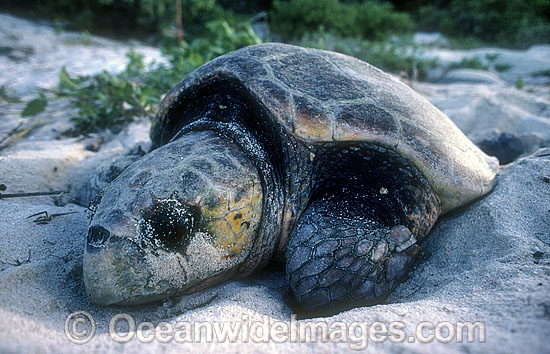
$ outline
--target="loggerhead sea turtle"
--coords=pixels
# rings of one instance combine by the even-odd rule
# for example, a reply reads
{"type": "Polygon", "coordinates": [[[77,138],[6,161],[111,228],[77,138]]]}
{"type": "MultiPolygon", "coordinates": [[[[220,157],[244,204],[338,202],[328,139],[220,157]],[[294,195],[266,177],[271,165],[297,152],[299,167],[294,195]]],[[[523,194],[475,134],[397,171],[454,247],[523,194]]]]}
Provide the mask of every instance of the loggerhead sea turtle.
{"type": "Polygon", "coordinates": [[[85,287],[92,301],[99,304],[139,304],[175,295],[194,292],[229,279],[243,278],[274,260],[285,262],[288,281],[298,302],[306,309],[341,308],[379,302],[401,281],[421,251],[419,246],[439,216],[492,190],[499,161],[482,153],[445,115],[409,87],[367,63],[342,54],[281,44],[260,44],[240,49],[212,60],[186,77],[166,95],[151,130],[153,149],[124,170],[91,205],[91,220],[83,262],[85,287]]]}

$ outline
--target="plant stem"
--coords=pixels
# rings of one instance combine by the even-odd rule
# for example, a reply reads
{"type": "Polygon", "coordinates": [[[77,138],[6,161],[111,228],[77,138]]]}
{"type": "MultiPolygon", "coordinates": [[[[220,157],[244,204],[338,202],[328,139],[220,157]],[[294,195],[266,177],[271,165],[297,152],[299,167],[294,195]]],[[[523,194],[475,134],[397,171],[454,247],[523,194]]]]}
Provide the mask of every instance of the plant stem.
{"type": "Polygon", "coordinates": [[[180,49],[183,49],[183,30],[182,17],[182,13],[181,0],[175,0],[176,4],[176,17],[177,31],[177,35],[178,45],[180,49]]]}
{"type": "Polygon", "coordinates": [[[66,193],[66,191],[53,191],[49,192],[36,192],[24,193],[4,194],[0,193],[0,199],[14,198],[19,197],[26,197],[39,196],[56,195],[64,193],[66,193]]]}

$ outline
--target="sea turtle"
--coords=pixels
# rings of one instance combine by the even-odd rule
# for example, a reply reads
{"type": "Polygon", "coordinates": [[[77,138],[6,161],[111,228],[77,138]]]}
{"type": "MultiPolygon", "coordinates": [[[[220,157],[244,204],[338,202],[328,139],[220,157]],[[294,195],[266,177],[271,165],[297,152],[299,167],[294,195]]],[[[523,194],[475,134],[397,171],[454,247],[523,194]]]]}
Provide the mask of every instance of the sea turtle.
{"type": "Polygon", "coordinates": [[[340,308],[379,302],[401,281],[421,251],[419,246],[439,216],[489,192],[493,186],[499,161],[482,153],[443,113],[399,80],[360,60],[337,53],[282,44],[262,44],[243,48],[212,60],[184,78],[164,98],[151,130],[152,150],[124,170],[91,205],[91,220],[83,262],[85,287],[92,301],[99,304],[139,304],[175,295],[194,292],[229,279],[246,277],[274,260],[285,262],[288,281],[298,302],[305,309],[340,308]]]}

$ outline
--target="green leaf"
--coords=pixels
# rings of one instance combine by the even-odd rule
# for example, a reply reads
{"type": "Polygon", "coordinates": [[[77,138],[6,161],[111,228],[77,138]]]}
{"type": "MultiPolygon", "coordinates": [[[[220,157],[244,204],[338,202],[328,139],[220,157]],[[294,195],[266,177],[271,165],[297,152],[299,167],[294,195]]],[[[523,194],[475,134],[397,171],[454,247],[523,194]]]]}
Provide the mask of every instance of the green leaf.
{"type": "Polygon", "coordinates": [[[516,82],[515,85],[517,89],[522,89],[525,85],[525,84],[522,77],[519,77],[516,82]]]}
{"type": "Polygon", "coordinates": [[[78,88],[77,84],[75,82],[70,76],[67,72],[65,67],[63,66],[60,72],[59,79],[59,86],[61,90],[65,89],[72,90],[77,90],[78,88]]]}
{"type": "Polygon", "coordinates": [[[44,111],[44,110],[48,103],[46,98],[43,94],[39,94],[41,95],[37,98],[29,102],[24,109],[21,114],[22,117],[34,116],[44,111]]]}

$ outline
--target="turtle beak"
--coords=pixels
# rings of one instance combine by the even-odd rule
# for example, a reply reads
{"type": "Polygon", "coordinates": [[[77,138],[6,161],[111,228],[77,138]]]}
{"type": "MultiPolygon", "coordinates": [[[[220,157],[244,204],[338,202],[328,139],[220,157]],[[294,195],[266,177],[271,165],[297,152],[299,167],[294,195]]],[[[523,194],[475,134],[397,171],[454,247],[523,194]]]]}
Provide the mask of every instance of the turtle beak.
{"type": "Polygon", "coordinates": [[[148,288],[148,280],[150,279],[149,268],[146,263],[142,250],[131,239],[114,235],[104,227],[97,224],[89,228],[83,259],[83,277],[86,290],[92,302],[99,305],[122,304],[135,304],[153,301],[165,297],[167,294],[159,294],[159,289],[148,288]]]}

